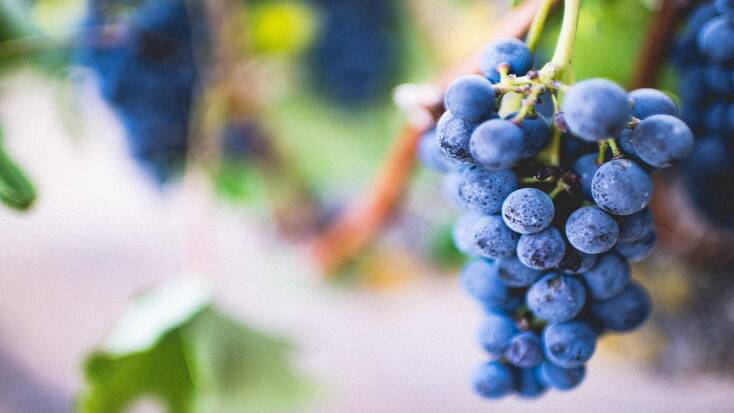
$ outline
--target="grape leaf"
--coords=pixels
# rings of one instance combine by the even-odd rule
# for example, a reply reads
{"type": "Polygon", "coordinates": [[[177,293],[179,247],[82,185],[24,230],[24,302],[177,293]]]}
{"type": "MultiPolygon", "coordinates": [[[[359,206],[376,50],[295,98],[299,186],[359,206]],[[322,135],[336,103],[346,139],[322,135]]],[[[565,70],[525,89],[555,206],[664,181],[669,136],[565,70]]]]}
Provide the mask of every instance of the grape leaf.
{"type": "Polygon", "coordinates": [[[313,389],[307,381],[293,371],[289,360],[290,346],[281,339],[271,337],[248,327],[222,313],[213,306],[208,290],[199,283],[188,281],[177,281],[139,297],[103,346],[87,358],[84,364],[84,373],[87,386],[78,399],[78,411],[82,413],[121,413],[141,399],[155,399],[171,413],[246,412],[272,413],[292,410],[308,399],[313,389]]]}
{"type": "Polygon", "coordinates": [[[12,208],[20,210],[26,210],[31,206],[36,198],[36,192],[30,181],[20,169],[7,154],[2,146],[2,132],[0,129],[0,202],[12,208]]]}

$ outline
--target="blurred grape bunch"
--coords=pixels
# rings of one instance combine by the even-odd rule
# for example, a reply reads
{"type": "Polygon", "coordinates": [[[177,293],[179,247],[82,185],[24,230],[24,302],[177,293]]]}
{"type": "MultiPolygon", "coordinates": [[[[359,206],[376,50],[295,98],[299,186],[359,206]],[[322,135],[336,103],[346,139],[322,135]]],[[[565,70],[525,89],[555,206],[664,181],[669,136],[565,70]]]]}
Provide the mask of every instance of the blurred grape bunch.
{"type": "Polygon", "coordinates": [[[79,43],[77,58],[80,63],[91,68],[97,75],[102,96],[108,101],[120,118],[126,130],[131,154],[155,180],[162,184],[171,180],[183,170],[188,148],[192,107],[199,82],[199,73],[196,66],[195,41],[199,41],[204,22],[196,2],[187,3],[182,0],[145,0],[141,2],[117,0],[90,0],[79,43]]]}
{"type": "Polygon", "coordinates": [[[319,92],[340,104],[357,106],[374,102],[387,95],[392,86],[393,76],[399,71],[401,42],[400,35],[398,31],[399,1],[381,0],[310,0],[315,4],[320,15],[320,27],[313,46],[308,55],[308,63],[313,84],[319,92]]]}

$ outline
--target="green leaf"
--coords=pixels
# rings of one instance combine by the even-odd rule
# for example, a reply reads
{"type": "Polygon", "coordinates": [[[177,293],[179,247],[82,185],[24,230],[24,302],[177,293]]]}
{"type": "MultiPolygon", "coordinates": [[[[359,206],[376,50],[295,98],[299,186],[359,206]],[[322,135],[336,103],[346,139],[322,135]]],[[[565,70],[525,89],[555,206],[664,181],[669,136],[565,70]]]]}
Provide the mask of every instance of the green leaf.
{"type": "Polygon", "coordinates": [[[274,338],[250,328],[223,314],[212,306],[209,291],[200,282],[181,280],[164,286],[138,298],[101,349],[88,357],[84,365],[84,371],[87,387],[78,400],[78,412],[83,413],[121,413],[142,398],[158,400],[170,413],[250,412],[265,413],[292,411],[309,398],[314,388],[308,382],[293,372],[289,356],[292,348],[282,339],[274,338]]]}
{"type": "Polygon", "coordinates": [[[0,202],[12,208],[20,210],[26,210],[32,205],[36,198],[36,192],[30,181],[8,155],[2,146],[2,133],[0,130],[0,202]]]}

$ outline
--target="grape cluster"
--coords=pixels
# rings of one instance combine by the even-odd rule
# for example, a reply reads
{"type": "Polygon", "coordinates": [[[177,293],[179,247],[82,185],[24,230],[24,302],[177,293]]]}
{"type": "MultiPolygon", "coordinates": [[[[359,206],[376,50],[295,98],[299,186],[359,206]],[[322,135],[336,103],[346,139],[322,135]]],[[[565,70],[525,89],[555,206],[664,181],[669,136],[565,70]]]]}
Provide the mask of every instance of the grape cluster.
{"type": "Polygon", "coordinates": [[[734,174],[734,120],[734,45],[734,9],[730,1],[718,0],[703,3],[690,14],[685,27],[678,38],[673,57],[673,62],[679,78],[681,105],[681,115],[692,128],[697,138],[693,152],[684,169],[684,181],[693,204],[707,218],[720,227],[734,230],[734,182],[731,178],[734,174]]]}
{"type": "Polygon", "coordinates": [[[79,62],[93,69],[97,75],[102,95],[108,101],[122,121],[126,131],[132,156],[161,184],[176,175],[183,165],[188,148],[189,118],[198,78],[193,47],[195,25],[184,0],[146,0],[141,3],[117,0],[91,0],[84,24],[77,54],[79,62]]]}
{"type": "Polygon", "coordinates": [[[537,397],[548,388],[567,390],[576,387],[585,377],[585,364],[594,353],[597,339],[603,332],[626,332],[638,328],[648,317],[652,308],[647,291],[630,277],[630,261],[642,260],[652,251],[656,236],[652,215],[647,206],[654,190],[650,172],[685,160],[691,150],[694,138],[687,125],[676,117],[677,109],[671,98],[653,88],[627,92],[607,79],[589,79],[567,87],[531,68],[531,53],[523,42],[510,39],[489,45],[482,54],[481,75],[466,75],[455,80],[445,95],[445,111],[434,129],[424,135],[419,144],[419,158],[428,167],[445,173],[445,194],[465,211],[456,221],[453,234],[456,247],[471,258],[459,275],[464,291],[484,306],[485,314],[478,341],[491,359],[477,369],[473,385],[478,394],[491,400],[514,392],[521,397],[537,397]],[[555,104],[550,119],[535,110],[539,99],[551,99],[555,104]],[[519,108],[503,97],[511,91],[525,96],[519,108]],[[560,108],[557,103],[561,89],[565,92],[560,108]]]}
{"type": "Polygon", "coordinates": [[[342,104],[355,105],[370,103],[389,92],[391,81],[398,68],[399,60],[399,36],[396,32],[398,15],[397,2],[389,0],[312,0],[321,12],[321,28],[308,57],[308,63],[315,86],[327,96],[342,104]]]}

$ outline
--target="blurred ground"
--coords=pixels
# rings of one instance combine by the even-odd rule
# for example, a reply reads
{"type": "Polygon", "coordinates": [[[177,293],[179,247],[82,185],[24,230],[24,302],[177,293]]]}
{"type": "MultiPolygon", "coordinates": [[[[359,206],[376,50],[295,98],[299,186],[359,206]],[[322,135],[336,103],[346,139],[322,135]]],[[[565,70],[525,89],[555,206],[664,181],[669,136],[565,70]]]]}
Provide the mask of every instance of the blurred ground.
{"type": "Polygon", "coordinates": [[[655,412],[734,412],[733,383],[700,376],[674,380],[653,376],[619,356],[603,352],[591,362],[586,383],[573,393],[551,393],[538,403],[512,400],[488,404],[476,398],[469,389],[468,376],[482,357],[473,340],[479,315],[471,302],[460,294],[453,280],[437,277],[423,277],[402,288],[385,292],[352,291],[323,285],[302,255],[279,243],[263,222],[245,212],[212,203],[186,189],[160,194],[151,188],[123,152],[121,131],[110,112],[101,109],[93,94],[85,93],[83,138],[73,140],[62,120],[63,108],[49,85],[28,74],[1,83],[0,115],[10,152],[26,167],[39,186],[40,200],[28,217],[0,209],[0,413],[64,412],[81,383],[78,366],[83,354],[102,339],[133,294],[166,278],[189,272],[207,272],[216,287],[222,306],[251,324],[292,338],[298,346],[299,366],[322,386],[320,398],[306,413],[471,412],[655,412]],[[185,251],[198,250],[195,260],[185,258],[185,251]]]}

